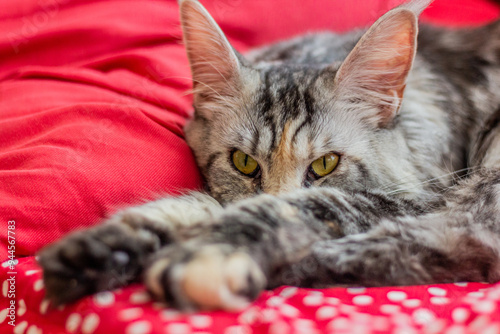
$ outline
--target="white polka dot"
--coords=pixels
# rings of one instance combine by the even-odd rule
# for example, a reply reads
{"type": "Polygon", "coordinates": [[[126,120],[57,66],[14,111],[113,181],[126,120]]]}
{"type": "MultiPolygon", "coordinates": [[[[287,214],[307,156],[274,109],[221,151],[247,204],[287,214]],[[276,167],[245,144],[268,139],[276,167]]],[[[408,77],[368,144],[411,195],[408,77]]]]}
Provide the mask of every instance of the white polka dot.
{"type": "Polygon", "coordinates": [[[458,325],[454,325],[450,327],[443,333],[446,334],[465,334],[466,332],[466,328],[463,326],[458,325]]]}
{"type": "Polygon", "coordinates": [[[400,311],[400,306],[398,305],[386,304],[384,304],[380,306],[380,312],[386,314],[391,314],[396,313],[400,311]]]}
{"type": "Polygon", "coordinates": [[[181,313],[178,311],[170,309],[166,309],[168,310],[161,311],[160,316],[163,320],[168,321],[176,320],[180,317],[181,313]]]}
{"type": "Polygon", "coordinates": [[[26,313],[27,309],[24,299],[20,299],[17,304],[17,315],[20,316],[24,315],[26,313]]]}
{"type": "Polygon", "coordinates": [[[5,297],[7,297],[8,292],[9,282],[6,280],[5,280],[2,285],[2,295],[5,297]]]}
{"type": "Polygon", "coordinates": [[[276,310],[272,309],[264,309],[261,311],[262,317],[262,321],[266,323],[273,322],[277,318],[277,314],[276,310]]]}
{"type": "Polygon", "coordinates": [[[321,296],[323,297],[324,295],[322,291],[309,291],[309,295],[321,296]]]}
{"type": "Polygon", "coordinates": [[[36,281],[33,286],[34,291],[40,291],[44,288],[44,284],[42,279],[40,279],[36,281]]]}
{"type": "Polygon", "coordinates": [[[401,301],[407,298],[407,294],[405,292],[401,291],[391,291],[387,293],[387,297],[390,301],[397,302],[401,301]]]}
{"type": "Polygon", "coordinates": [[[489,291],[488,290],[487,297],[488,299],[495,300],[500,300],[500,289],[493,289],[489,291]]]}
{"type": "Polygon", "coordinates": [[[404,313],[397,313],[392,315],[392,319],[391,319],[394,324],[399,327],[410,327],[412,322],[411,318],[408,314],[404,313]]]}
{"type": "Polygon", "coordinates": [[[366,288],[364,287],[351,287],[346,289],[348,293],[353,294],[360,294],[365,292],[366,290],[366,288]]]}
{"type": "Polygon", "coordinates": [[[208,316],[204,315],[194,315],[190,317],[189,316],[189,320],[193,328],[205,328],[209,327],[212,323],[212,318],[208,316]]]}
{"type": "Polygon", "coordinates": [[[269,326],[269,334],[276,334],[289,333],[291,332],[291,328],[290,327],[286,322],[282,321],[278,321],[273,323],[269,326]]]}
{"type": "Polygon", "coordinates": [[[340,299],[333,297],[326,297],[324,300],[325,303],[332,305],[339,305],[341,303],[340,299]]]}
{"type": "Polygon", "coordinates": [[[429,293],[435,296],[442,297],[446,296],[447,292],[447,291],[441,288],[437,287],[429,287],[428,290],[429,293]]]}
{"type": "Polygon", "coordinates": [[[30,276],[36,273],[40,272],[40,270],[29,270],[25,272],[26,277],[27,276],[30,276]]]}
{"type": "Polygon", "coordinates": [[[356,306],[350,305],[349,305],[342,304],[338,306],[339,311],[342,313],[346,314],[350,314],[356,311],[356,306]]]}
{"type": "Polygon", "coordinates": [[[346,318],[340,317],[342,318],[337,318],[329,322],[327,326],[328,330],[333,331],[345,331],[350,329],[351,325],[350,321],[346,318]]]}
{"type": "Polygon", "coordinates": [[[50,300],[44,299],[40,304],[39,310],[41,314],[45,315],[47,311],[50,304],[50,300]]]}
{"type": "Polygon", "coordinates": [[[408,308],[415,308],[420,306],[421,305],[421,301],[417,299],[408,299],[403,301],[402,300],[402,305],[408,308]]]}
{"type": "Polygon", "coordinates": [[[42,330],[35,325],[32,325],[27,329],[26,334],[42,334],[42,330]]]}
{"type": "Polygon", "coordinates": [[[253,324],[259,319],[260,315],[260,309],[259,309],[255,307],[251,307],[251,308],[242,313],[238,318],[238,322],[244,324],[253,324]]]}
{"type": "Polygon", "coordinates": [[[82,333],[85,334],[92,334],[97,328],[100,322],[99,316],[95,313],[91,313],[84,318],[82,324],[82,333]]]}
{"type": "Polygon", "coordinates": [[[496,334],[500,333],[500,325],[496,324],[491,324],[480,333],[483,334],[496,334]]]}
{"type": "MultiPolygon", "coordinates": [[[[233,326],[231,326],[225,329],[224,334],[245,334],[250,333],[249,328],[245,326],[237,325],[233,326]]],[[[177,334],[177,333],[178,332],[174,333],[177,334]]]]}
{"type": "Polygon", "coordinates": [[[364,313],[356,312],[352,314],[351,313],[350,317],[352,321],[358,324],[369,325],[371,324],[372,320],[372,315],[364,313]]]}
{"type": "Polygon", "coordinates": [[[141,292],[136,292],[132,294],[131,293],[130,299],[129,299],[131,303],[136,304],[143,304],[148,302],[151,301],[149,294],[143,291],[139,291],[141,292]]]}
{"type": "Polygon", "coordinates": [[[297,320],[293,321],[293,325],[295,332],[300,333],[311,333],[316,330],[316,326],[315,322],[309,319],[295,319],[297,320]]]}
{"type": "Polygon", "coordinates": [[[468,285],[468,283],[466,282],[457,282],[453,284],[460,287],[467,287],[468,285]]]}
{"type": "Polygon", "coordinates": [[[287,304],[284,304],[280,306],[280,312],[281,314],[291,318],[296,317],[300,315],[300,311],[296,308],[292,306],[287,304]]]}
{"type": "Polygon", "coordinates": [[[435,305],[444,305],[450,303],[450,300],[448,298],[444,297],[431,297],[430,300],[431,303],[435,305]]]}
{"type": "Polygon", "coordinates": [[[464,308],[457,308],[452,311],[452,318],[454,322],[461,323],[465,322],[469,317],[470,313],[469,310],[468,310],[464,308]]]}
{"type": "Polygon", "coordinates": [[[0,323],[3,323],[7,317],[9,310],[10,309],[6,308],[1,311],[0,312],[0,323]]]}
{"type": "Polygon", "coordinates": [[[373,299],[371,296],[365,295],[358,295],[353,298],[352,301],[354,304],[362,306],[367,305],[369,305],[373,303],[373,299]]]}
{"type": "Polygon", "coordinates": [[[322,304],[323,302],[323,296],[315,295],[308,295],[303,298],[303,304],[306,306],[317,306],[322,304]]]}
{"type": "Polygon", "coordinates": [[[284,298],[277,296],[273,296],[266,301],[266,305],[270,306],[271,307],[275,307],[283,303],[284,299],[284,298]]]}
{"type": "Polygon", "coordinates": [[[389,322],[388,317],[380,316],[374,316],[372,319],[372,323],[371,325],[374,331],[385,332],[387,332],[389,328],[390,323],[389,322]]]}
{"type": "Polygon", "coordinates": [[[75,333],[79,326],[82,320],[82,318],[79,314],[75,313],[73,313],[67,318],[65,327],[67,331],[71,333],[75,333]]]}
{"type": "Polygon", "coordinates": [[[126,334],[146,334],[151,332],[152,327],[150,323],[148,321],[142,320],[143,321],[139,321],[129,324],[126,329],[126,334]]]}
{"type": "Polygon", "coordinates": [[[393,334],[416,334],[418,333],[417,330],[414,329],[410,327],[403,327],[401,328],[396,328],[393,332],[393,334]]]}
{"type": "Polygon", "coordinates": [[[289,298],[297,293],[298,289],[295,287],[287,287],[280,292],[280,296],[285,298],[289,298]]]}
{"type": "Polygon", "coordinates": [[[491,313],[496,310],[496,305],[493,301],[487,300],[481,300],[483,301],[479,301],[471,306],[472,310],[476,312],[485,314],[486,313],[491,313]]]}
{"type": "Polygon", "coordinates": [[[142,309],[137,307],[138,308],[132,308],[121,310],[118,315],[119,319],[123,321],[128,321],[136,319],[142,316],[143,315],[143,311],[142,309]]]}
{"type": "Polygon", "coordinates": [[[424,325],[428,324],[434,320],[436,318],[434,312],[430,311],[431,310],[421,308],[414,311],[412,315],[414,320],[416,324],[420,325],[424,325]]]}
{"type": "Polygon", "coordinates": [[[15,325],[13,332],[15,334],[23,334],[28,326],[28,322],[26,321],[22,321],[22,322],[15,325]]]}
{"type": "Polygon", "coordinates": [[[435,320],[429,324],[425,325],[425,333],[428,334],[440,334],[444,332],[445,328],[446,328],[449,326],[447,322],[443,320],[435,320]]]}
{"type": "Polygon", "coordinates": [[[115,297],[113,293],[109,291],[105,291],[96,294],[93,296],[93,300],[96,305],[104,307],[108,306],[113,305],[115,301],[115,297]]]}
{"type": "Polygon", "coordinates": [[[471,292],[466,295],[469,297],[476,298],[480,298],[484,297],[484,292],[478,291],[473,291],[475,292],[471,292]]]}
{"type": "Polygon", "coordinates": [[[332,306],[321,306],[316,312],[316,318],[317,320],[321,320],[330,319],[338,315],[338,312],[336,308],[332,306]]]}
{"type": "Polygon", "coordinates": [[[471,333],[482,333],[482,331],[491,321],[489,317],[484,315],[481,315],[477,317],[469,324],[468,328],[471,333]]]}

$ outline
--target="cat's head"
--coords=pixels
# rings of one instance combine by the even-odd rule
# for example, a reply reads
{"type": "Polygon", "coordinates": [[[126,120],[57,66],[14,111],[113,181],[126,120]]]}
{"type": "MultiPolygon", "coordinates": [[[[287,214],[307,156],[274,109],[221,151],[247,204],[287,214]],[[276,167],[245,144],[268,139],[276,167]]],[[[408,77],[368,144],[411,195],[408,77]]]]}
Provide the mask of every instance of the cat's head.
{"type": "Polygon", "coordinates": [[[382,17],[368,30],[343,62],[328,64],[324,66],[262,63],[253,65],[232,48],[221,30],[201,4],[194,0],[182,0],[180,4],[184,39],[193,77],[195,116],[186,128],[186,138],[194,153],[212,195],[221,202],[235,201],[262,192],[276,194],[313,186],[330,186],[348,189],[382,188],[402,177],[406,177],[411,167],[405,165],[404,156],[409,154],[408,148],[398,142],[397,134],[393,130],[402,100],[406,82],[416,51],[417,17],[429,2],[420,0],[392,10],[382,17]]]}

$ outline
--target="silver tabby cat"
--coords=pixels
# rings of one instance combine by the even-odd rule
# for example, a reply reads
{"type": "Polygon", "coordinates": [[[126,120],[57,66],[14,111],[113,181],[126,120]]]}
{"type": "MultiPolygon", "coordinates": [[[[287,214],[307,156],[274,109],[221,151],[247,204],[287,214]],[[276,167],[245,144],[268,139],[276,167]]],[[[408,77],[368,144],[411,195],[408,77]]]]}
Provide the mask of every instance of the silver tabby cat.
{"type": "Polygon", "coordinates": [[[186,136],[208,185],[208,194],[195,192],[178,198],[167,198],[124,210],[97,227],[73,234],[41,251],[40,260],[48,296],[56,303],[67,303],[88,294],[142,280],[155,297],[181,309],[241,309],[265,289],[285,285],[320,287],[339,285],[381,286],[463,281],[499,281],[500,270],[500,21],[477,29],[453,30],[418,25],[418,17],[430,0],[416,0],[387,12],[368,30],[339,35],[333,33],[311,34],[252,51],[245,58],[234,50],[210,15],[197,0],[180,0],[180,11],[185,43],[193,77],[195,117],[186,127],[186,136]]]}

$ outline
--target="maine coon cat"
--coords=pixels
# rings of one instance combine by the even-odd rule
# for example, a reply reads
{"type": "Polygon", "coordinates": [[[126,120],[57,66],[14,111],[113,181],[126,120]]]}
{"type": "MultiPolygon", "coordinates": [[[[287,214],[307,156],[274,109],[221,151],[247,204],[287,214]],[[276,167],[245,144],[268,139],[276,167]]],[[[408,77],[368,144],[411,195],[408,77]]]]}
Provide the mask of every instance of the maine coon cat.
{"type": "Polygon", "coordinates": [[[500,21],[477,29],[452,30],[417,25],[418,17],[430,0],[416,0],[387,12],[368,30],[339,35],[332,33],[310,34],[253,51],[244,57],[234,50],[210,15],[197,0],[180,0],[180,11],[185,43],[193,77],[195,115],[186,128],[186,136],[208,185],[208,193],[194,192],[178,198],[167,198],[121,211],[97,227],[75,233],[39,253],[48,296],[56,303],[67,303],[85,295],[143,279],[153,296],[181,309],[208,308],[239,309],[257,296],[261,290],[285,284],[306,287],[325,287],[335,285],[397,285],[463,281],[500,281],[500,21]]]}

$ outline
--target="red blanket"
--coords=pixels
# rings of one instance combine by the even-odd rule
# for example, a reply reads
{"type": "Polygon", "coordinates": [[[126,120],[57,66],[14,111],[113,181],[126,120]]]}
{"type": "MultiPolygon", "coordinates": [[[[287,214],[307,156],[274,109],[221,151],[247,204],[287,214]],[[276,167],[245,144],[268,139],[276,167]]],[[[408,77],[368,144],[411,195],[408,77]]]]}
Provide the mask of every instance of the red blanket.
{"type": "MultiPolygon", "coordinates": [[[[124,206],[198,187],[202,184],[192,156],[183,138],[182,127],[190,112],[190,74],[182,45],[176,1],[3,0],[0,9],[0,223],[0,262],[14,255],[20,262],[16,268],[1,267],[0,332],[37,333],[81,332],[85,333],[124,332],[126,328],[132,333],[169,330],[174,333],[191,330],[236,333],[248,331],[288,330],[312,332],[309,328],[355,330],[356,326],[370,326],[383,332],[400,327],[422,329],[434,324],[445,326],[456,323],[483,329],[488,326],[499,331],[496,314],[498,288],[473,284],[463,287],[452,285],[430,290],[425,287],[397,288],[396,301],[389,298],[388,289],[368,289],[357,296],[344,289],[331,289],[320,292],[288,289],[265,293],[250,309],[241,314],[212,313],[198,316],[183,316],[171,311],[159,310],[148,301],[138,307],[133,298],[143,298],[143,286],[137,286],[88,298],[61,310],[52,310],[47,303],[42,303],[43,291],[39,269],[31,256],[42,247],[71,231],[98,223],[101,218],[124,206]],[[10,300],[16,301],[15,328],[8,325],[10,300]],[[435,321],[417,321],[419,310],[435,321]],[[467,292],[488,289],[471,297],[467,292]],[[482,306],[469,308],[471,302],[482,306]],[[11,299],[11,287],[16,294],[11,299]]],[[[364,0],[354,1],[320,0],[309,3],[297,0],[252,1],[234,0],[202,1],[236,48],[243,51],[255,46],[308,31],[325,29],[343,31],[373,22],[385,10],[398,4],[401,0],[364,0]]],[[[425,21],[454,26],[483,24],[500,16],[499,6],[487,0],[437,0],[422,16],[425,21]]]]}

